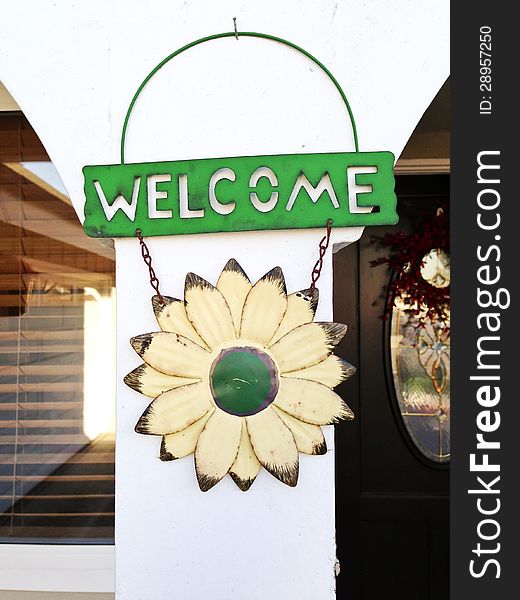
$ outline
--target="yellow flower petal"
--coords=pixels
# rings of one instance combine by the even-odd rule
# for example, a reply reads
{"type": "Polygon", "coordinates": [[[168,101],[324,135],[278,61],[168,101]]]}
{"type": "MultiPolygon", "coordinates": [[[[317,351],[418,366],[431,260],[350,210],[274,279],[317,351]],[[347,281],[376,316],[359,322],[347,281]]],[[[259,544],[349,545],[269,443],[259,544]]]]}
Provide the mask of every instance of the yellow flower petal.
{"type": "Polygon", "coordinates": [[[306,422],[318,425],[325,425],[335,423],[341,420],[351,420],[355,416],[339,395],[324,385],[312,381],[282,377],[277,395],[274,401],[275,405],[296,418],[306,422]]]}
{"type": "Polygon", "coordinates": [[[189,320],[198,333],[210,348],[214,348],[227,341],[234,340],[236,336],[230,310],[221,292],[211,284],[193,273],[189,273],[186,277],[185,290],[186,312],[189,320]]]}
{"type": "Polygon", "coordinates": [[[125,384],[144,395],[155,398],[162,393],[169,390],[186,385],[197,382],[197,379],[172,376],[163,373],[154,369],[145,363],[139,366],[124,377],[125,384]]]}
{"type": "Polygon", "coordinates": [[[156,332],[141,335],[131,338],[130,343],[134,349],[144,361],[155,369],[165,374],[191,378],[200,379],[206,374],[209,368],[210,353],[187,338],[174,333],[156,332]]]}
{"type": "Polygon", "coordinates": [[[184,301],[167,296],[163,296],[164,302],[163,304],[157,294],[152,299],[152,304],[155,315],[159,325],[162,331],[177,333],[204,347],[205,343],[195,330],[189,320],[186,314],[184,301]]]}
{"type": "Polygon", "coordinates": [[[287,297],[283,271],[277,267],[270,271],[254,284],[246,299],[242,314],[240,337],[255,341],[261,344],[267,344],[272,338],[278,328],[287,309],[287,297]]]}
{"type": "Polygon", "coordinates": [[[200,382],[165,392],[152,401],[139,420],[135,428],[136,432],[145,434],[158,435],[163,435],[180,431],[188,427],[207,413],[214,406],[210,400],[206,386],[200,382]]]}
{"type": "Polygon", "coordinates": [[[215,409],[211,409],[200,419],[183,430],[172,434],[168,434],[164,436],[161,444],[160,457],[161,461],[169,461],[178,459],[193,453],[195,450],[198,439],[202,431],[208,420],[213,413],[215,409]]]}
{"type": "Polygon", "coordinates": [[[345,334],[347,329],[345,325],[333,323],[318,323],[314,322],[302,325],[291,331],[269,348],[269,352],[273,355],[282,374],[307,367],[322,361],[329,355],[345,334]]]}
{"type": "Polygon", "coordinates": [[[207,423],[198,440],[195,452],[195,467],[199,486],[202,491],[207,491],[219,482],[228,472],[237,457],[241,436],[242,418],[231,415],[217,408],[207,423]]]}
{"type": "Polygon", "coordinates": [[[307,423],[297,419],[275,406],[272,406],[274,410],[290,430],[294,438],[297,447],[300,452],[311,455],[322,455],[327,452],[327,448],[324,436],[320,426],[307,423]]]}
{"type": "Polygon", "coordinates": [[[273,409],[269,407],[253,416],[246,417],[247,427],[255,453],[260,462],[271,474],[284,483],[292,487],[296,486],[298,477],[298,452],[293,435],[273,409]]]}
{"type": "Polygon", "coordinates": [[[247,491],[253,483],[261,467],[261,465],[256,456],[252,446],[245,421],[243,421],[240,445],[238,453],[234,463],[229,472],[236,485],[243,491],[247,491]]]}
{"type": "Polygon", "coordinates": [[[287,310],[278,329],[273,337],[270,341],[270,346],[290,331],[303,324],[309,323],[313,321],[319,297],[319,293],[317,289],[306,289],[290,294],[287,298],[288,302],[287,306],[287,310]]]}
{"type": "Polygon", "coordinates": [[[288,372],[283,374],[284,377],[291,377],[309,380],[321,383],[329,388],[333,388],[353,375],[356,370],[354,366],[335,355],[331,354],[324,360],[314,365],[295,371],[288,372]]]}
{"type": "Polygon", "coordinates": [[[220,276],[216,286],[218,290],[222,293],[229,307],[232,317],[237,336],[240,330],[241,317],[244,304],[246,297],[252,286],[249,279],[239,264],[235,259],[230,259],[225,266],[220,276]]]}

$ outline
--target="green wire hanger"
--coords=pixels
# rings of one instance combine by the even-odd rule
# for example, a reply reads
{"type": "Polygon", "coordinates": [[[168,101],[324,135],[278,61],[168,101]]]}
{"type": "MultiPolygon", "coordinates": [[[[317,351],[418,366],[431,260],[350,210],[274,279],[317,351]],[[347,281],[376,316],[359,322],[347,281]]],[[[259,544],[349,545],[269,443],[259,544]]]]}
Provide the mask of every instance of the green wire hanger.
{"type": "Polygon", "coordinates": [[[255,32],[242,32],[234,31],[215,34],[198,39],[178,49],[166,57],[152,69],[139,86],[132,99],[126,113],[122,130],[120,150],[121,156],[121,164],[125,164],[125,147],[126,135],[132,111],[141,93],[147,84],[156,73],[171,60],[182,53],[196,46],[212,40],[231,37],[250,37],[264,39],[279,43],[294,49],[308,58],[322,70],[329,78],[335,86],[341,96],[349,116],[354,136],[355,151],[359,152],[357,131],[353,114],[350,105],[344,92],[339,83],[326,66],[310,53],[292,42],[279,37],[268,34],[255,32]]]}

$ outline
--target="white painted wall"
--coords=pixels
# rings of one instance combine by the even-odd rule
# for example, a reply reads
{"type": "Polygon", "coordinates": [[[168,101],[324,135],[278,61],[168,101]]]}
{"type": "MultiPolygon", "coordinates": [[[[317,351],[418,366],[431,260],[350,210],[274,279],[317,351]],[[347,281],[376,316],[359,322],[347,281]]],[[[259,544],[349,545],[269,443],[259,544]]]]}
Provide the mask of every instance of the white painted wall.
{"type": "MultiPolygon", "coordinates": [[[[194,39],[231,28],[234,15],[240,29],[262,31],[290,39],[313,53],[329,67],[346,91],[356,117],[361,150],[392,150],[398,157],[416,123],[448,75],[448,1],[418,0],[343,2],[300,0],[239,2],[110,0],[84,2],[36,0],[1,8],[12,23],[24,28],[24,42],[17,35],[17,26],[9,27],[0,41],[0,77],[40,135],[81,217],[83,200],[81,170],[82,165],[118,162],[120,126],[133,92],[151,68],[173,50],[194,39]]],[[[332,431],[328,431],[329,453],[323,457],[302,457],[300,481],[296,489],[286,488],[264,472],[246,495],[227,479],[205,495],[197,490],[191,458],[167,464],[158,461],[159,439],[135,435],[133,428],[147,401],[119,383],[118,389],[116,547],[117,592],[119,600],[214,598],[330,600],[334,597],[334,460],[332,431]]],[[[198,47],[164,67],[145,91],[130,124],[127,151],[128,161],[289,152],[344,151],[353,149],[350,125],[332,84],[313,65],[289,49],[267,42],[231,38],[198,47]]],[[[214,282],[227,258],[235,256],[254,279],[278,263],[285,270],[289,291],[307,287],[321,231],[287,232],[283,231],[158,238],[149,241],[163,293],[180,296],[185,272],[192,270],[214,282]]],[[[135,240],[116,241],[118,301],[118,380],[140,362],[127,343],[130,336],[157,329],[149,303],[151,292],[135,240]]],[[[332,317],[330,253],[320,282],[321,300],[318,319],[332,317]]],[[[354,241],[362,230],[334,231],[334,242],[354,241]]]]}

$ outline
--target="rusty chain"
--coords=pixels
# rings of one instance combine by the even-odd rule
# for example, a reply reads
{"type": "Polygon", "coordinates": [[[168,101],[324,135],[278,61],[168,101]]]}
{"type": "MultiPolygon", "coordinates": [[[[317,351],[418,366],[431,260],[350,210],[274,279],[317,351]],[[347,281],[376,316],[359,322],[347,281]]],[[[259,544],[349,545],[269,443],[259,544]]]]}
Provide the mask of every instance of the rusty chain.
{"type": "Polygon", "coordinates": [[[142,235],[142,231],[140,229],[136,229],[136,235],[138,238],[140,244],[142,257],[149,270],[150,284],[157,294],[163,306],[165,303],[164,299],[159,290],[160,282],[156,275],[152,265],[152,258],[150,254],[147,246],[142,235]]]}
{"type": "MultiPolygon", "coordinates": [[[[323,260],[330,243],[331,230],[332,226],[332,220],[328,219],[326,227],[326,233],[319,243],[319,257],[312,270],[310,290],[314,291],[316,288],[316,284],[321,274],[323,266],[323,260]]],[[[140,243],[142,258],[149,270],[150,284],[155,291],[162,304],[165,304],[164,299],[159,289],[160,282],[152,266],[152,259],[147,245],[142,235],[142,231],[140,229],[136,229],[136,235],[140,243]]]]}
{"type": "Polygon", "coordinates": [[[311,277],[311,281],[310,290],[313,291],[316,289],[316,283],[320,277],[323,266],[323,261],[324,257],[329,245],[330,241],[331,232],[332,224],[332,220],[328,219],[326,226],[326,234],[321,240],[319,244],[319,257],[314,266],[312,270],[311,277]]]}

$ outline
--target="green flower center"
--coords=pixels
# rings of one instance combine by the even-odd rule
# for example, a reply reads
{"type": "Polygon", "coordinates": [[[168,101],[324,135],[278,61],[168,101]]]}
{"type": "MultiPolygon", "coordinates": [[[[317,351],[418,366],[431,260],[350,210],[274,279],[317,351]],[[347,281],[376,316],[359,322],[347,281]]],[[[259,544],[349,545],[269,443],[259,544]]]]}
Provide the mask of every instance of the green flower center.
{"type": "Polygon", "coordinates": [[[278,380],[276,366],[270,357],[265,353],[255,348],[249,347],[235,347],[222,350],[212,366],[210,373],[210,382],[212,394],[217,406],[226,412],[238,416],[247,416],[255,414],[266,408],[275,399],[278,389],[278,380]]]}

